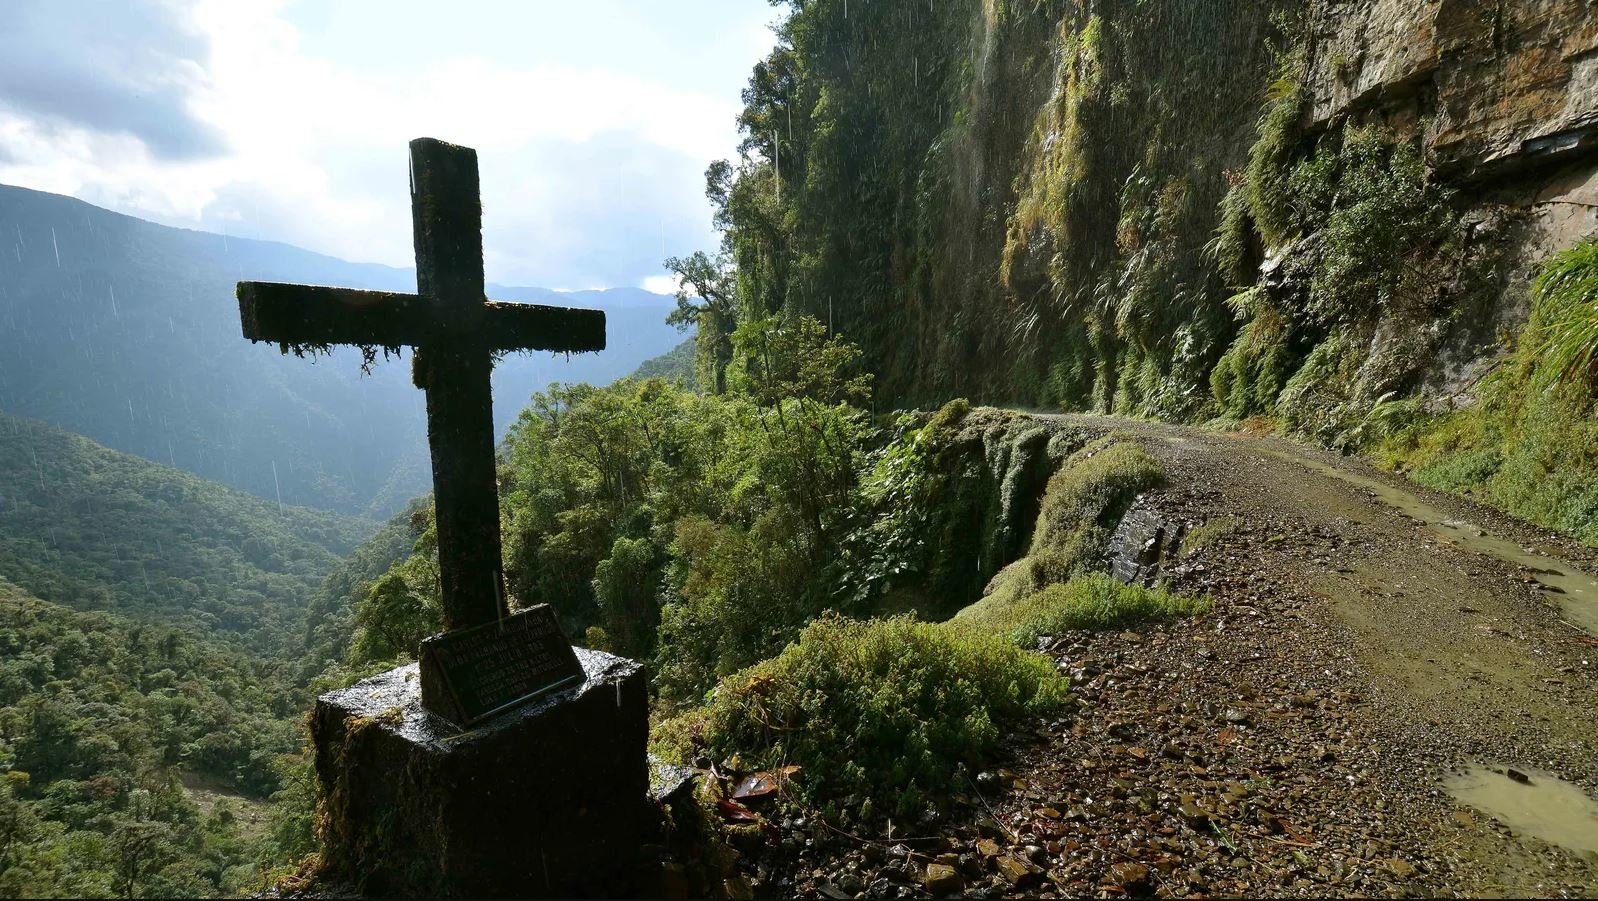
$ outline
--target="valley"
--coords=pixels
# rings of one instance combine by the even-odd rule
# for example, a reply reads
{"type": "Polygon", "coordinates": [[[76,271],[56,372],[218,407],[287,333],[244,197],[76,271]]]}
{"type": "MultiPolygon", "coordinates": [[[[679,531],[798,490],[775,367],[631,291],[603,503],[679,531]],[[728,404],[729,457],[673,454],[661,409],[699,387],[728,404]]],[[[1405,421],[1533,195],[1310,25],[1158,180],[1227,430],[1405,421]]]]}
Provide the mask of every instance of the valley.
{"type": "MultiPolygon", "coordinates": [[[[280,502],[381,519],[430,488],[422,394],[412,386],[409,352],[379,360],[365,373],[358,350],[336,350],[313,366],[282,356],[275,345],[253,345],[241,338],[234,284],[245,278],[414,292],[411,270],[347,262],[284,244],[164,227],[58,195],[0,186],[0,412],[50,422],[103,444],[280,502]]],[[[521,354],[508,356],[495,371],[496,418],[503,426],[535,392],[556,381],[607,383],[681,344],[682,335],[664,321],[672,299],[633,288],[562,293],[536,288],[489,285],[489,295],[500,300],[603,308],[613,321],[615,338],[605,353],[594,355],[521,354]]]]}

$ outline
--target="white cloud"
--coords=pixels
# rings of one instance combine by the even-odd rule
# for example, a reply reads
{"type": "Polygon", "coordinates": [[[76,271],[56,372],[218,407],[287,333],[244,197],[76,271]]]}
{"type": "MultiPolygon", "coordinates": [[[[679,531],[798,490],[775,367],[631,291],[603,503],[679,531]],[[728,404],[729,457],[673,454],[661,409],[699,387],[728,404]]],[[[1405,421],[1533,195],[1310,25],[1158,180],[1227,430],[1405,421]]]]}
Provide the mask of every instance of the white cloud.
{"type": "Polygon", "coordinates": [[[639,287],[650,292],[667,295],[675,295],[680,285],[680,278],[674,274],[659,274],[646,277],[639,282],[639,287]]]}
{"type": "Polygon", "coordinates": [[[0,181],[69,194],[136,215],[238,235],[284,240],[344,258],[409,265],[411,249],[404,145],[425,134],[479,149],[485,205],[485,258],[490,279],[506,283],[635,284],[659,271],[661,258],[712,243],[700,173],[711,159],[732,153],[738,100],[736,85],[715,93],[670,84],[596,63],[540,62],[459,52],[381,71],[312,54],[281,3],[240,3],[235,0],[196,0],[174,8],[210,47],[202,73],[185,72],[186,98],[170,104],[228,148],[219,155],[154,154],[136,132],[96,130],[94,122],[55,122],[0,104],[0,181]]]}

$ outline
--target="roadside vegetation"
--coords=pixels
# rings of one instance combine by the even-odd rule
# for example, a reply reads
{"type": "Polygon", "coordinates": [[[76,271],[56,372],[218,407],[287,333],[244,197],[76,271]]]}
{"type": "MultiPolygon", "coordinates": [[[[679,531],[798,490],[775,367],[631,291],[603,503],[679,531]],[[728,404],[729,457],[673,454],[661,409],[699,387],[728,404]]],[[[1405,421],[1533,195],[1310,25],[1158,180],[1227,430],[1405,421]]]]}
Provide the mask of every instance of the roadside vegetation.
{"type": "Polygon", "coordinates": [[[748,767],[802,766],[801,798],[822,804],[831,813],[871,818],[873,810],[891,816],[917,816],[929,798],[936,799],[971,777],[1012,728],[1061,709],[1068,684],[1046,657],[1022,650],[998,634],[900,616],[862,621],[827,615],[812,622],[776,657],[722,680],[706,704],[657,727],[657,751],[677,759],[742,757],[748,767]],[[853,795],[854,805],[837,803],[853,795]]]}
{"type": "Polygon", "coordinates": [[[1594,348],[1598,346],[1598,239],[1591,239],[1549,261],[1534,286],[1531,316],[1514,348],[1481,383],[1470,406],[1432,416],[1419,416],[1379,446],[1376,458],[1426,486],[1465,495],[1598,545],[1598,373],[1594,367],[1594,348]]]}
{"type": "MultiPolygon", "coordinates": [[[[716,375],[724,390],[697,392],[656,379],[624,380],[606,388],[558,385],[535,397],[504,443],[501,478],[508,579],[514,598],[552,602],[570,633],[588,645],[651,661],[659,752],[681,761],[736,756],[744,766],[803,766],[801,798],[837,812],[904,815],[949,789],[950,772],[973,774],[1006,734],[1028,719],[1060,710],[1068,686],[1034,646],[1039,631],[1123,626],[1200,610],[1200,604],[1086,575],[1103,566],[1109,535],[1135,497],[1161,483],[1160,466],[1132,441],[1048,429],[1034,419],[952,401],[937,411],[873,418],[858,349],[814,320],[779,318],[743,321],[728,339],[729,364],[716,375]],[[986,583],[1019,566],[1027,570],[1010,611],[944,620],[980,598],[986,583]]],[[[414,552],[361,583],[340,668],[350,675],[407,660],[438,621],[436,554],[428,512],[421,506],[413,512],[414,552]]]]}
{"type": "Polygon", "coordinates": [[[1123,583],[1104,573],[1093,573],[1050,585],[1003,606],[990,604],[988,598],[968,609],[955,621],[980,626],[1003,634],[1020,647],[1034,647],[1040,636],[1052,636],[1067,632],[1134,628],[1147,623],[1160,622],[1209,612],[1208,600],[1172,593],[1162,588],[1123,583]]]}

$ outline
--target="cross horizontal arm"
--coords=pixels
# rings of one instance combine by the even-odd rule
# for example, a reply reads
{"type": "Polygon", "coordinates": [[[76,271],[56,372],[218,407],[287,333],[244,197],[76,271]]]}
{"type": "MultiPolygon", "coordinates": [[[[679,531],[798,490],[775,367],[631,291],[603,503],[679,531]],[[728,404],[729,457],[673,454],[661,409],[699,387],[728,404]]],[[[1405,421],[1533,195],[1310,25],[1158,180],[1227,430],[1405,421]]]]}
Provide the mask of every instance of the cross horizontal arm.
{"type": "Polygon", "coordinates": [[[303,285],[240,281],[237,288],[243,336],[252,341],[266,341],[297,345],[360,344],[394,347],[416,345],[427,332],[423,320],[431,310],[425,298],[410,294],[303,285]]]}
{"type": "Polygon", "coordinates": [[[605,314],[602,310],[558,307],[542,305],[486,301],[482,309],[480,344],[494,350],[541,350],[576,353],[604,350],[606,345],[605,314]]]}
{"type": "Polygon", "coordinates": [[[464,316],[443,318],[429,298],[410,294],[263,282],[239,282],[237,291],[244,338],[293,345],[353,344],[392,347],[429,345],[452,337],[490,351],[538,350],[585,352],[605,349],[605,315],[603,311],[487,301],[464,316]]]}

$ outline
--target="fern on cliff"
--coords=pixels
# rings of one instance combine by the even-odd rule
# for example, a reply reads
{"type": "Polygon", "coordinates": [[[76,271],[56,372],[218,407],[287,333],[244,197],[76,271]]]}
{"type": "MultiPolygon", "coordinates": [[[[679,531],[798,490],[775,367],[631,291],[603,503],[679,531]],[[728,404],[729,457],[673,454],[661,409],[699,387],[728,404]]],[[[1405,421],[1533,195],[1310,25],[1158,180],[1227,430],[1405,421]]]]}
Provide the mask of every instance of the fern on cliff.
{"type": "Polygon", "coordinates": [[[1539,304],[1539,327],[1535,339],[1540,342],[1543,361],[1539,382],[1543,388],[1556,381],[1591,381],[1598,358],[1598,237],[1587,241],[1553,259],[1537,280],[1536,288],[1539,304]]]}

